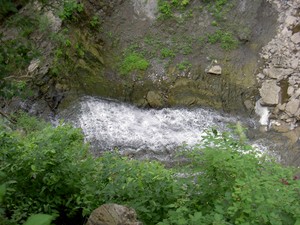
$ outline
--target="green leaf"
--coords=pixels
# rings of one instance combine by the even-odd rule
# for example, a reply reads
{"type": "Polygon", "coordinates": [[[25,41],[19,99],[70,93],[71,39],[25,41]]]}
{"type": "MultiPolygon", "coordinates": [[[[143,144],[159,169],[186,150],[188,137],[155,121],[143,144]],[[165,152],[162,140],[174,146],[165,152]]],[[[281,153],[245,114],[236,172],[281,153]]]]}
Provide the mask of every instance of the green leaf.
{"type": "Polygon", "coordinates": [[[300,218],[298,218],[294,225],[300,225],[300,218]]]}
{"type": "Polygon", "coordinates": [[[45,214],[33,214],[35,215],[30,216],[27,220],[23,225],[50,225],[52,220],[54,219],[53,216],[45,214]]]}
{"type": "Polygon", "coordinates": [[[1,184],[3,185],[0,185],[0,202],[2,202],[4,196],[6,191],[6,187],[5,184],[1,184]]]}

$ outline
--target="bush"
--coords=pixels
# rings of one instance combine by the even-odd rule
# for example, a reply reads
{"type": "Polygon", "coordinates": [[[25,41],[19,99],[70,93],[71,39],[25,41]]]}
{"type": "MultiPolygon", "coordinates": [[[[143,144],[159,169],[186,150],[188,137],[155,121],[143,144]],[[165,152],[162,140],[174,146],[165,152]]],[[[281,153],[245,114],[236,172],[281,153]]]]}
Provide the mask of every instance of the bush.
{"type": "Polygon", "coordinates": [[[159,0],[158,3],[158,8],[162,18],[166,19],[172,17],[175,10],[180,10],[184,9],[189,5],[190,1],[188,0],[159,0]]]}
{"type": "Polygon", "coordinates": [[[171,58],[175,57],[175,55],[174,51],[168,48],[164,48],[162,49],[161,50],[161,57],[164,58],[171,58]]]}
{"type": "Polygon", "coordinates": [[[227,134],[219,134],[215,131],[207,134],[201,144],[190,149],[185,150],[182,154],[190,160],[187,170],[194,182],[194,187],[187,190],[187,197],[183,203],[178,205],[175,209],[169,212],[169,218],[158,224],[160,225],[175,224],[181,225],[204,224],[248,224],[259,225],[270,224],[275,225],[279,224],[290,225],[298,224],[300,221],[300,182],[298,177],[294,176],[295,169],[285,168],[273,161],[268,157],[260,157],[255,150],[248,146],[237,141],[227,134]]]}
{"type": "Polygon", "coordinates": [[[181,71],[186,70],[190,68],[191,68],[192,64],[189,62],[185,60],[177,64],[177,68],[181,71]]]}
{"type": "Polygon", "coordinates": [[[83,12],[84,8],[84,5],[80,3],[76,3],[78,2],[74,0],[65,0],[63,5],[63,9],[59,15],[59,17],[63,20],[70,20],[76,21],[79,14],[83,12]]]}
{"type": "MultiPolygon", "coordinates": [[[[78,214],[81,214],[80,208],[77,204],[76,201],[80,194],[84,180],[83,176],[89,176],[94,171],[96,167],[94,162],[87,152],[88,148],[83,143],[83,137],[80,130],[72,128],[68,125],[61,125],[55,128],[50,125],[46,125],[41,129],[37,130],[35,125],[34,130],[27,133],[21,132],[10,132],[2,128],[0,132],[0,143],[1,147],[0,158],[0,169],[7,175],[1,178],[0,183],[6,184],[7,190],[4,201],[5,209],[8,215],[14,221],[19,223],[33,213],[44,213],[64,217],[74,217],[78,214]]],[[[25,132],[30,131],[26,128],[25,132]]]]}
{"type": "Polygon", "coordinates": [[[139,54],[134,52],[126,55],[120,67],[120,73],[123,75],[127,75],[132,72],[135,71],[143,71],[147,69],[150,63],[139,54]]]}
{"type": "Polygon", "coordinates": [[[5,0],[3,1],[4,0],[0,1],[0,20],[6,16],[7,14],[12,13],[16,13],[17,11],[16,6],[10,1],[12,0],[5,0]]]}
{"type": "Polygon", "coordinates": [[[296,225],[300,223],[300,179],[295,175],[295,169],[282,167],[267,156],[259,156],[253,148],[247,145],[241,129],[237,129],[240,140],[227,133],[220,134],[215,130],[209,131],[198,146],[184,146],[179,153],[188,163],[177,168],[167,169],[158,162],[139,161],[122,157],[115,153],[106,153],[95,160],[88,152],[88,146],[83,143],[83,136],[80,130],[62,124],[56,127],[38,121],[25,115],[21,114],[14,130],[0,126],[0,144],[1,148],[0,157],[0,198],[3,202],[0,212],[0,224],[20,224],[33,214],[38,214],[28,221],[41,220],[49,221],[53,216],[57,217],[55,224],[83,224],[84,217],[90,214],[92,210],[105,203],[114,203],[128,205],[136,210],[139,218],[144,224],[173,225],[225,224],[274,225],[296,225]]]}
{"type": "Polygon", "coordinates": [[[177,182],[174,182],[174,171],[163,168],[163,165],[158,162],[146,162],[126,159],[114,154],[105,154],[100,160],[102,164],[101,171],[103,181],[105,181],[105,185],[101,192],[101,196],[104,202],[115,202],[133,207],[137,212],[140,219],[147,224],[155,224],[162,220],[167,214],[169,209],[169,205],[176,201],[183,193],[181,184],[177,182]]]}
{"type": "Polygon", "coordinates": [[[230,50],[234,49],[238,46],[238,42],[233,36],[231,33],[222,31],[221,30],[217,30],[215,33],[208,35],[208,42],[211,44],[220,43],[222,48],[225,50],[230,50]]]}
{"type": "Polygon", "coordinates": [[[21,223],[32,214],[49,214],[57,217],[56,224],[73,224],[78,222],[102,204],[110,202],[128,205],[136,209],[141,219],[149,224],[157,223],[162,220],[168,211],[168,205],[175,201],[182,193],[180,185],[174,181],[172,170],[167,170],[159,162],[142,162],[121,157],[113,153],[108,153],[97,159],[93,159],[91,155],[87,152],[88,148],[83,142],[83,137],[81,131],[68,125],[61,125],[54,127],[46,123],[37,120],[24,114],[20,114],[16,127],[16,131],[7,130],[2,126],[0,130],[0,170],[7,175],[0,177],[0,184],[5,184],[7,189],[4,201],[4,209],[11,222],[21,223]]]}

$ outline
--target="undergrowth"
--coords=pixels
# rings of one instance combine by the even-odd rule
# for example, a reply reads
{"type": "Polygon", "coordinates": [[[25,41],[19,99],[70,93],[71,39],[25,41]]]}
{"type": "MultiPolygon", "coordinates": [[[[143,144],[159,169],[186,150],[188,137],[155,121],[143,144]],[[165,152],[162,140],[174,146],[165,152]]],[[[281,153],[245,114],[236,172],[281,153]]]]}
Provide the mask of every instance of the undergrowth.
{"type": "Polygon", "coordinates": [[[121,75],[127,75],[132,72],[137,71],[144,71],[148,68],[149,64],[149,62],[140,54],[135,52],[131,52],[126,54],[125,55],[122,62],[121,63],[120,68],[119,70],[121,75]]]}
{"type": "Polygon", "coordinates": [[[300,221],[300,181],[296,174],[295,168],[285,168],[266,155],[261,156],[250,146],[245,143],[244,136],[240,135],[241,140],[233,138],[230,133],[218,133],[215,129],[207,132],[200,144],[193,146],[184,146],[178,151],[180,159],[184,158],[187,163],[171,169],[165,168],[161,163],[153,161],[140,161],[123,157],[115,153],[106,153],[96,159],[88,152],[88,146],[84,144],[82,132],[68,125],[61,124],[56,127],[29,117],[25,114],[19,114],[17,124],[7,126],[4,122],[0,128],[0,167],[1,173],[0,180],[1,220],[11,225],[22,224],[31,214],[46,214],[56,218],[53,224],[83,224],[84,218],[90,214],[94,209],[105,203],[112,203],[123,204],[134,208],[137,212],[139,218],[144,224],[173,225],[225,224],[278,225],[297,225],[300,221]],[[3,197],[3,187],[6,191],[3,197]]]}

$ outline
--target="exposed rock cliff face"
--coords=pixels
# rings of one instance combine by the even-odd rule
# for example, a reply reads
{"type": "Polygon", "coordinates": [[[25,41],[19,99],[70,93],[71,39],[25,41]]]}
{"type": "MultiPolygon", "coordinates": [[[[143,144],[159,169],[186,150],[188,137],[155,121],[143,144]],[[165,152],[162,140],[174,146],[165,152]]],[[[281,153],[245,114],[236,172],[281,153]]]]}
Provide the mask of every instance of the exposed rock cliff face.
{"type": "Polygon", "coordinates": [[[300,132],[299,124],[300,84],[300,4],[298,0],[228,0],[229,4],[218,11],[203,1],[190,0],[187,8],[175,10],[170,18],[162,18],[157,0],[83,0],[74,2],[84,6],[82,11],[69,15],[70,19],[62,19],[61,13],[69,13],[68,8],[64,11],[64,1],[56,0],[46,0],[46,5],[36,0],[28,0],[18,7],[18,12],[0,18],[0,44],[12,41],[21,45],[24,40],[26,45],[32,46],[40,54],[33,54],[34,50],[26,51],[23,55],[31,59],[21,68],[8,75],[17,78],[25,78],[34,94],[24,101],[16,98],[9,103],[0,101],[2,108],[21,108],[36,114],[47,117],[49,113],[55,113],[67,107],[81,95],[94,95],[127,101],[142,107],[162,108],[171,106],[200,107],[208,107],[228,112],[254,116],[254,105],[262,117],[260,121],[265,125],[283,133],[295,144],[299,140],[300,132]],[[127,56],[132,56],[146,64],[143,70],[135,69],[127,73],[121,70],[133,59],[127,56]],[[18,27],[19,22],[24,22],[18,27]]]}
{"type": "MultiPolygon", "coordinates": [[[[32,98],[34,103],[38,101],[44,106],[38,107],[42,112],[46,103],[50,110],[55,111],[80,95],[95,95],[129,101],[137,105],[149,107],[182,106],[206,106],[225,111],[250,114],[253,110],[258,93],[255,75],[260,65],[259,50],[268,43],[275,34],[277,17],[276,6],[264,0],[232,0],[217,12],[211,6],[200,1],[191,1],[184,10],[175,10],[171,18],[162,19],[159,10],[158,1],[119,0],[109,1],[84,0],[80,1],[84,6],[83,12],[71,16],[71,21],[62,20],[59,15],[64,8],[63,1],[49,0],[49,4],[44,5],[34,0],[19,11],[19,15],[39,15],[38,20],[45,17],[48,22],[47,28],[34,30],[26,37],[35,44],[41,55],[33,58],[24,72],[32,77],[31,82],[36,94],[32,98]],[[149,66],[144,71],[134,70],[125,75],[120,70],[130,52],[145,58],[149,66]]],[[[276,105],[287,103],[284,107],[290,118],[297,118],[297,81],[296,77],[287,79],[298,67],[296,56],[289,67],[278,70],[270,66],[265,68],[260,76],[270,76],[260,91],[267,104],[276,105]],[[283,102],[282,97],[286,98],[286,93],[290,93],[294,101],[283,102]],[[286,88],[286,82],[294,84],[286,88]],[[271,87],[272,95],[267,93],[271,87]]],[[[297,14],[282,20],[283,14],[278,21],[289,24],[286,32],[293,34],[291,38],[292,47],[298,45],[298,24],[297,14]]],[[[6,39],[12,38],[17,32],[5,23],[1,29],[6,39]]],[[[270,52],[266,46],[263,54],[270,52]]],[[[289,10],[287,6],[281,13],[289,10]]],[[[275,62],[275,56],[271,59],[275,62]]]]}
{"type": "Polygon", "coordinates": [[[270,118],[272,126],[275,130],[282,132],[286,132],[293,129],[298,125],[300,118],[300,1],[298,0],[283,1],[275,0],[270,0],[271,3],[276,6],[279,13],[277,35],[263,48],[261,55],[262,58],[265,62],[262,72],[257,75],[257,78],[261,86],[260,88],[261,104],[269,108],[270,112],[270,118]],[[282,127],[286,127],[289,129],[282,129],[282,127]]]}
{"type": "Polygon", "coordinates": [[[95,30],[91,32],[84,26],[79,29],[73,29],[77,37],[90,37],[85,39],[81,38],[87,56],[93,46],[101,54],[101,60],[89,60],[85,57],[76,62],[73,79],[68,84],[73,93],[77,93],[109,97],[131,102],[137,105],[149,107],[182,106],[206,106],[230,112],[245,113],[250,114],[253,110],[258,92],[254,75],[260,65],[258,52],[275,34],[277,14],[273,7],[263,0],[248,1],[240,0],[230,1],[231,5],[224,7],[223,18],[217,22],[209,6],[197,1],[190,1],[190,5],[183,11],[176,11],[173,17],[165,20],[161,19],[157,1],[112,1],[104,7],[96,1],[84,1],[88,14],[101,16],[102,22],[101,31],[95,30]],[[125,75],[120,75],[119,68],[127,54],[132,52],[140,54],[150,63],[146,71],[134,71],[125,75]],[[224,50],[221,45],[208,39],[218,32],[222,35],[234,35],[228,36],[238,43],[238,47],[230,50],[224,50]],[[152,103],[155,96],[156,104],[152,103]],[[89,40],[87,44],[85,40],[89,40]]]}

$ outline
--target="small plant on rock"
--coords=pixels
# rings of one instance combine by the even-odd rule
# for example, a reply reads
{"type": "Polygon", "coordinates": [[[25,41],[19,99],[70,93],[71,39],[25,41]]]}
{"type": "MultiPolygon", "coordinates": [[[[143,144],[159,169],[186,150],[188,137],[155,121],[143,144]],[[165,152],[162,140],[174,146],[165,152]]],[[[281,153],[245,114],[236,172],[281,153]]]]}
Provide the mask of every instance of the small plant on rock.
{"type": "Polygon", "coordinates": [[[63,9],[59,16],[62,20],[68,20],[72,21],[77,20],[77,16],[84,10],[84,5],[80,3],[78,3],[74,0],[68,0],[64,1],[63,9]]]}
{"type": "Polygon", "coordinates": [[[133,52],[128,54],[127,54],[123,60],[121,65],[120,68],[120,72],[122,75],[126,75],[134,71],[143,71],[147,69],[149,65],[149,63],[142,55],[135,52],[133,52]]]}

